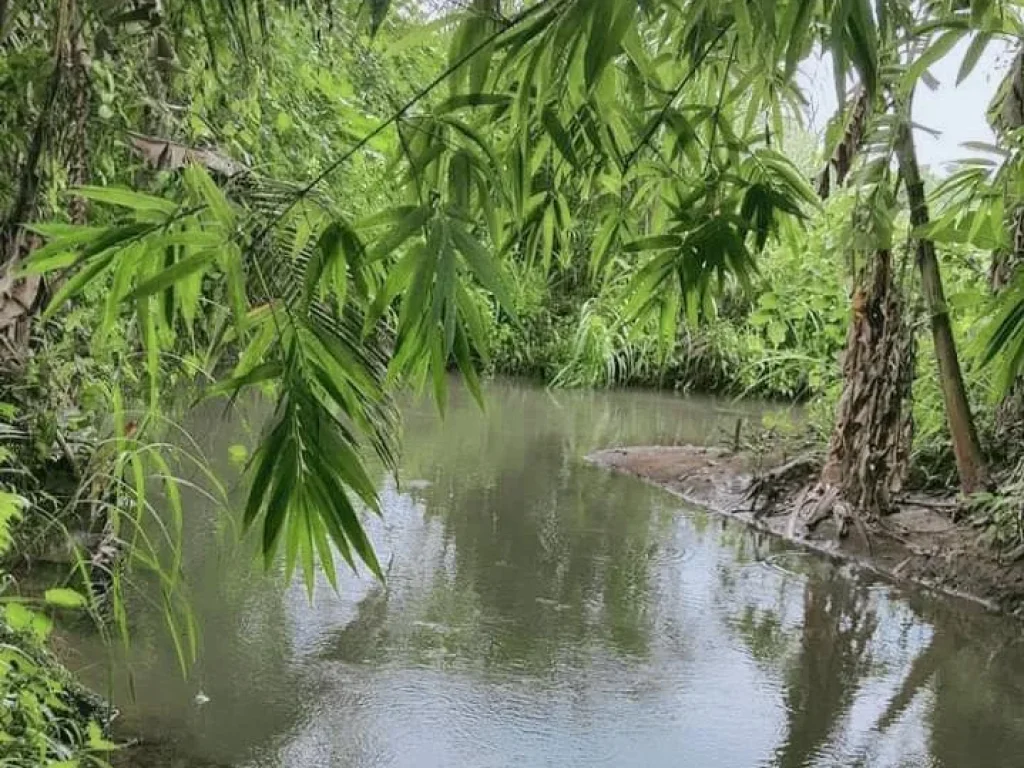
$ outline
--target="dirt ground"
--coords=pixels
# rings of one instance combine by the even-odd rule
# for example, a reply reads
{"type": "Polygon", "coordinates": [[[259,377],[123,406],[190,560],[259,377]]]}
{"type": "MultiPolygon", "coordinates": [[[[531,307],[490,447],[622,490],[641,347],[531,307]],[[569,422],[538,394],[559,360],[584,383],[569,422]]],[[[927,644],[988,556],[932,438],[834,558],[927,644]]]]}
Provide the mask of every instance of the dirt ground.
{"type": "Polygon", "coordinates": [[[751,512],[747,492],[754,475],[754,460],[748,455],[712,448],[683,446],[675,447],[636,447],[604,450],[587,457],[590,463],[641,478],[665,489],[687,501],[840,560],[850,561],[890,579],[912,582],[951,595],[976,601],[992,610],[1024,617],[1024,562],[1003,563],[990,546],[979,540],[978,529],[953,522],[946,500],[921,497],[901,503],[897,511],[869,529],[856,528],[843,538],[837,540],[835,528],[826,520],[805,537],[795,533],[790,519],[797,495],[779,500],[769,515],[751,512]]]}

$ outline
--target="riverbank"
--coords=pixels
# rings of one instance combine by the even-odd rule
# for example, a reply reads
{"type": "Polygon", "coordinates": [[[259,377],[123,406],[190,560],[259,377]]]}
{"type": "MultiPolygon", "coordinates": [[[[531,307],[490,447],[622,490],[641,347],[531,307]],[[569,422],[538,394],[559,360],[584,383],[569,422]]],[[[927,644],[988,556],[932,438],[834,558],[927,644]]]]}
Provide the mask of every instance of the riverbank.
{"type": "Polygon", "coordinates": [[[43,643],[50,626],[50,618],[24,609],[20,603],[8,603],[6,607],[16,606],[16,611],[0,611],[0,688],[4,701],[4,713],[0,720],[0,741],[3,765],[22,766],[45,764],[75,765],[106,756],[114,745],[106,740],[113,712],[102,698],[82,685],[43,643]],[[27,626],[16,631],[8,618],[12,615],[27,626]]]}
{"type": "Polygon", "coordinates": [[[797,493],[788,493],[775,500],[770,513],[753,512],[747,493],[758,469],[752,456],[739,452],[694,446],[662,447],[642,446],[598,451],[587,457],[588,463],[634,476],[667,490],[686,501],[833,558],[846,561],[890,579],[911,582],[955,597],[969,599],[991,610],[1020,616],[1024,615],[1024,561],[1001,562],[999,554],[980,539],[978,530],[966,524],[954,522],[945,501],[921,497],[900,502],[895,512],[866,530],[857,529],[840,540],[831,521],[825,521],[803,536],[794,531],[792,512],[798,500],[797,493]]]}

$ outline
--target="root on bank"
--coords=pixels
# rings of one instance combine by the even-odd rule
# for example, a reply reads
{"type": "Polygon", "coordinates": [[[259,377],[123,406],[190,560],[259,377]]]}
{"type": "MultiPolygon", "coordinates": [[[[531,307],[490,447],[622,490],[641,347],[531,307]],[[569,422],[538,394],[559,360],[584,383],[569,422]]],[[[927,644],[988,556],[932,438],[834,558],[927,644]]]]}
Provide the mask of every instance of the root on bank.
{"type": "Polygon", "coordinates": [[[788,536],[803,539],[825,520],[833,520],[837,537],[845,537],[853,524],[868,541],[868,526],[892,509],[895,495],[900,492],[906,474],[913,431],[910,402],[914,360],[914,342],[902,293],[893,275],[891,252],[881,249],[874,254],[868,277],[853,295],[853,312],[843,359],[843,390],[837,405],[834,425],[824,462],[811,455],[800,456],[755,478],[748,492],[749,507],[758,515],[774,514],[784,508],[789,515],[788,536]]]}

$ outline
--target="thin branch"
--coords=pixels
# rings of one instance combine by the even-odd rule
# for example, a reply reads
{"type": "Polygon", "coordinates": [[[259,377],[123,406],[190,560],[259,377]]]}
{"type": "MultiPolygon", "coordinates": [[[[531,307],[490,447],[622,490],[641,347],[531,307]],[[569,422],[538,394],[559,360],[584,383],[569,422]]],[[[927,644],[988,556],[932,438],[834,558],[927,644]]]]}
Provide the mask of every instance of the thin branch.
{"type": "Polygon", "coordinates": [[[737,47],[739,37],[734,38],[729,57],[723,77],[722,84],[714,113],[714,119],[712,125],[712,131],[709,143],[704,172],[704,177],[706,178],[711,167],[722,109],[728,84],[728,76],[736,57],[737,47]]]}
{"type": "Polygon", "coordinates": [[[718,33],[692,64],[686,75],[674,90],[661,109],[657,117],[647,129],[635,148],[627,156],[623,169],[623,173],[629,169],[642,149],[647,145],[663,122],[669,110],[698,71],[707,57],[732,26],[733,22],[731,19],[718,33]]]}

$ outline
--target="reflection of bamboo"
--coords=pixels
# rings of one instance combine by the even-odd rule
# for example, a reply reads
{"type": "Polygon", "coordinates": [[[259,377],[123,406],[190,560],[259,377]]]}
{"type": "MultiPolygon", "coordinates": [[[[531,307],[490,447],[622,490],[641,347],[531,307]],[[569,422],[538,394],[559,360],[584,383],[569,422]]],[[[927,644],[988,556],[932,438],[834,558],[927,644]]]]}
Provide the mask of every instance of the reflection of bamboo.
{"type": "Polygon", "coordinates": [[[806,765],[809,759],[827,739],[855,697],[860,676],[864,671],[868,645],[877,625],[877,619],[871,609],[858,596],[856,584],[850,584],[838,577],[825,580],[814,578],[808,581],[805,594],[804,627],[800,652],[797,657],[787,696],[789,717],[788,736],[777,761],[778,768],[793,768],[806,765]]]}
{"type": "Polygon", "coordinates": [[[900,688],[890,700],[887,707],[875,724],[874,731],[881,734],[894,724],[915,699],[920,691],[933,677],[938,670],[944,649],[938,640],[939,636],[935,634],[926,649],[915,658],[900,688]]]}

